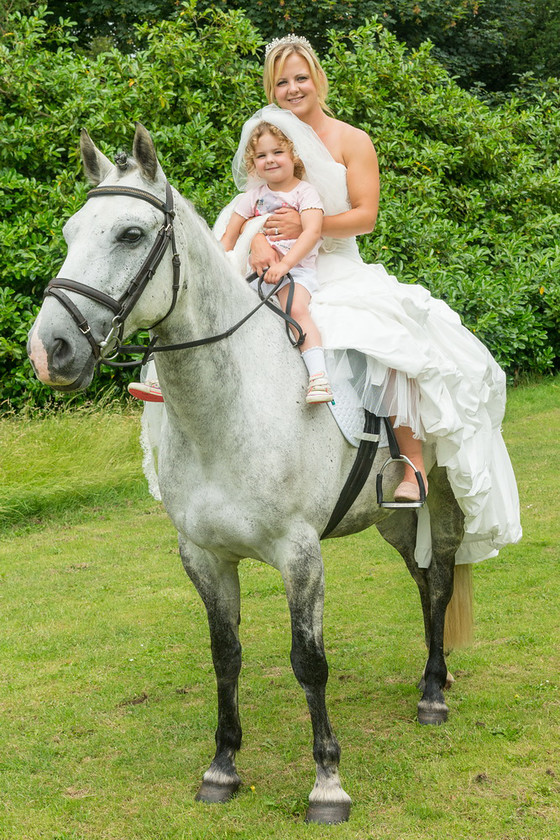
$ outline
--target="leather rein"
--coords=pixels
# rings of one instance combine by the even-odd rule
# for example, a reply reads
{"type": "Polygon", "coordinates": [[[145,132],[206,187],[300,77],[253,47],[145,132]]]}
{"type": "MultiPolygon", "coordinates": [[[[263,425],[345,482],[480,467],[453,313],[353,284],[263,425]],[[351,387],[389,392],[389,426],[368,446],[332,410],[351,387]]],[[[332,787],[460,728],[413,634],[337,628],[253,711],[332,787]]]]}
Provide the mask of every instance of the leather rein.
{"type": "MultiPolygon", "coordinates": [[[[103,196],[118,195],[139,199],[148,202],[164,214],[164,222],[145,261],[122,295],[116,299],[92,287],[71,279],[58,277],[52,279],[44,291],[44,297],[54,296],[68,312],[90,344],[96,362],[115,367],[131,367],[146,363],[152,353],[195,348],[220,341],[232,335],[265,304],[285,320],[287,333],[294,347],[303,343],[305,337],[300,326],[290,315],[294,282],[289,274],[290,285],[286,313],[269,300],[282,284],[283,278],[265,295],[262,291],[264,275],[260,277],[258,288],[260,302],[237,323],[222,333],[200,339],[167,345],[157,345],[158,335],[154,337],[148,345],[123,345],[122,340],[125,322],[157,270],[167,249],[171,244],[173,274],[171,303],[166,314],[148,329],[153,330],[171,314],[176,306],[180,284],[180,258],[177,252],[173,222],[175,213],[171,186],[166,181],[166,201],[163,202],[151,193],[137,188],[121,186],[103,186],[94,188],[88,192],[87,199],[103,196]],[[66,295],[65,291],[75,292],[107,307],[114,313],[109,333],[101,342],[97,342],[85,317],[73,301],[66,295]],[[142,358],[123,362],[113,361],[118,354],[134,355],[142,352],[142,358]],[[292,338],[290,326],[300,335],[297,340],[292,338]]],[[[257,279],[257,275],[253,274],[247,280],[257,279]]]]}

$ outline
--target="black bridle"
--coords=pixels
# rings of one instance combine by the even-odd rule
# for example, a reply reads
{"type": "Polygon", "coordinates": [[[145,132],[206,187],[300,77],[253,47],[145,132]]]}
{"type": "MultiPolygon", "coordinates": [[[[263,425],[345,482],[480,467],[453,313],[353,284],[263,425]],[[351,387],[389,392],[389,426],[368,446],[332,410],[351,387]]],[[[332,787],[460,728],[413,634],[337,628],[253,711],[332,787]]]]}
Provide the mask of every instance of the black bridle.
{"type": "Polygon", "coordinates": [[[74,280],[57,277],[48,284],[44,296],[54,296],[69,313],[90,344],[97,363],[102,362],[109,363],[109,358],[120,352],[125,320],[131,312],[155,273],[169,245],[172,247],[173,280],[172,285],[172,299],[168,312],[148,329],[153,329],[171,314],[176,304],[180,283],[180,259],[176,249],[173,221],[175,214],[171,186],[166,181],[166,199],[165,203],[149,192],[131,187],[119,186],[107,186],[94,188],[88,192],[87,199],[101,196],[116,195],[133,197],[148,202],[164,214],[164,222],[158,232],[154,243],[144,262],[124,293],[116,300],[103,292],[74,280]],[[105,339],[98,343],[95,339],[87,320],[63,290],[76,292],[109,308],[114,314],[110,331],[105,339]]]}
{"type": "MultiPolygon", "coordinates": [[[[264,305],[272,309],[286,321],[286,327],[290,340],[295,347],[301,345],[305,338],[301,327],[290,315],[293,292],[293,280],[289,274],[290,286],[286,313],[269,300],[278,290],[283,278],[265,296],[262,291],[264,275],[260,278],[259,289],[260,302],[251,311],[232,327],[220,334],[200,339],[169,345],[156,345],[157,336],[147,345],[122,345],[124,322],[131,312],[155,273],[169,245],[171,244],[173,273],[171,305],[165,315],[147,329],[153,330],[171,314],[175,307],[180,286],[180,258],[177,252],[173,222],[175,215],[172,189],[166,181],[166,199],[165,203],[149,192],[137,188],[122,186],[107,186],[97,187],[89,191],[87,199],[100,196],[117,195],[135,198],[148,202],[164,214],[164,222],[146,259],[124,293],[117,300],[94,288],[71,279],[58,277],[49,282],[43,297],[54,296],[68,312],[90,344],[96,362],[117,367],[130,367],[145,363],[152,353],[194,348],[217,342],[230,336],[264,305]],[[101,342],[97,342],[85,317],[63,290],[77,293],[109,308],[114,314],[109,334],[101,342]],[[142,358],[126,362],[117,362],[113,359],[119,354],[134,355],[142,352],[142,358]],[[290,325],[299,333],[299,339],[292,339],[290,325]]],[[[254,273],[247,280],[257,279],[254,273]]]]}

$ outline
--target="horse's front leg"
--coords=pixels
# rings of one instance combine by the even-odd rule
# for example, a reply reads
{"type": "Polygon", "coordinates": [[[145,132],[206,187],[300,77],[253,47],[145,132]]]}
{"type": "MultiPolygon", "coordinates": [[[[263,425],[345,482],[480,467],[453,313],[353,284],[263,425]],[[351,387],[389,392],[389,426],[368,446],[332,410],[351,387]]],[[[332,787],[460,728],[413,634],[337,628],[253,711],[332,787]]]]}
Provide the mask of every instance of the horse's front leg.
{"type": "Polygon", "coordinates": [[[180,537],[179,544],[182,561],[185,569],[204,602],[207,611],[210,633],[212,654],[217,683],[218,707],[218,724],[216,732],[216,753],[210,766],[204,775],[202,784],[196,796],[197,800],[207,802],[226,802],[236,793],[241,783],[235,764],[235,756],[241,745],[242,733],[238,710],[238,678],[241,666],[241,648],[238,631],[240,620],[240,594],[237,564],[220,560],[211,553],[201,549],[180,537]]]}
{"type": "Polygon", "coordinates": [[[299,539],[289,552],[288,560],[284,559],[282,570],[291,615],[292,637],[291,662],[295,676],[305,692],[311,718],[314,740],[313,754],[316,764],[316,779],[314,787],[310,795],[306,821],[325,824],[342,822],[348,820],[352,801],[341,786],[338,773],[340,757],[340,747],[331,727],[326,708],[326,685],[328,677],[328,667],[324,649],[323,637],[324,576],[322,559],[318,540],[310,537],[308,541],[299,539]]]}

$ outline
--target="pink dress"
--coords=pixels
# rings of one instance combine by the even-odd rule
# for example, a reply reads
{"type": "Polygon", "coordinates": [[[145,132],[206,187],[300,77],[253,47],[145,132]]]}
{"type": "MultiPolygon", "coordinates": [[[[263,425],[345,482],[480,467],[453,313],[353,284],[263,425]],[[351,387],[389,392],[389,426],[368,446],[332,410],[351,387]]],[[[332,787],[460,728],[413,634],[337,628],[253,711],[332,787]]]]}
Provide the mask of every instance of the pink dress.
{"type": "MultiPolygon", "coordinates": [[[[287,192],[271,190],[266,184],[261,184],[248,190],[239,197],[235,205],[235,213],[246,219],[267,215],[274,212],[282,207],[290,207],[300,213],[306,210],[313,209],[324,210],[322,202],[316,189],[309,183],[305,181],[299,181],[295,188],[287,192]]],[[[321,240],[291,271],[294,281],[304,286],[311,296],[320,289],[315,268],[321,240]]],[[[282,255],[286,254],[295,243],[296,239],[289,239],[278,241],[271,241],[267,238],[271,245],[282,255]]],[[[250,286],[257,289],[258,281],[253,281],[250,286]]],[[[278,287],[281,288],[290,281],[286,281],[278,287]]]]}

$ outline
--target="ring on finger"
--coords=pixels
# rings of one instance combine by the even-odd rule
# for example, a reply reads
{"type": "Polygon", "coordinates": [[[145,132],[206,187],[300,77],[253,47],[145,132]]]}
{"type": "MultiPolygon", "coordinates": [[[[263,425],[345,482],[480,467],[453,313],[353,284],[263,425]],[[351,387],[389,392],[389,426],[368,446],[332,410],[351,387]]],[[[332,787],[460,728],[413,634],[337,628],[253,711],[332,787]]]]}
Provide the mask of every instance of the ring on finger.
{"type": "Polygon", "coordinates": [[[278,236],[279,234],[278,228],[276,226],[275,231],[275,235],[278,236]]]}

